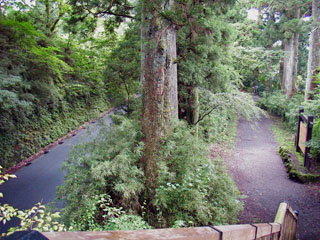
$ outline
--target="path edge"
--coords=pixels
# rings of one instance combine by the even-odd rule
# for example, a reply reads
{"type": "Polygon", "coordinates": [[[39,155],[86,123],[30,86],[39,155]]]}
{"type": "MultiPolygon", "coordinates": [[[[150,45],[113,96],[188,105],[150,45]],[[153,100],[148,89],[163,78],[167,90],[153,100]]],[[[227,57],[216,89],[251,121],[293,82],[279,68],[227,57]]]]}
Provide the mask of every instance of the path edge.
{"type": "Polygon", "coordinates": [[[68,139],[81,130],[86,128],[87,125],[103,117],[108,114],[116,108],[112,107],[107,110],[101,113],[100,113],[99,117],[90,120],[84,123],[75,129],[69,132],[65,135],[57,139],[57,140],[42,148],[36,153],[25,159],[21,161],[17,164],[11,167],[4,172],[4,174],[12,174],[16,172],[20,169],[28,164],[33,161],[33,160],[46,153],[51,149],[57,145],[62,141],[68,139]]]}

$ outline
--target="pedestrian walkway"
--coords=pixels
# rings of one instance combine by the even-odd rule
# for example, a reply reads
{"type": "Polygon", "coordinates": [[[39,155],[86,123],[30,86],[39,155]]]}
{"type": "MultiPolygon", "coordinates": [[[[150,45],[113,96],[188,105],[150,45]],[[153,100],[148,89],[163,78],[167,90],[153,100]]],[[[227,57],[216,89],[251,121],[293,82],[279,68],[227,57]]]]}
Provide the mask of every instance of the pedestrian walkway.
{"type": "Polygon", "coordinates": [[[297,239],[304,240],[320,240],[320,184],[309,185],[297,183],[289,180],[285,168],[277,151],[278,145],[273,136],[271,128],[272,124],[272,120],[263,116],[260,121],[258,121],[256,126],[252,126],[252,124],[244,120],[239,121],[236,145],[234,152],[226,159],[226,163],[238,187],[242,194],[247,196],[244,200],[245,205],[244,210],[239,217],[240,223],[265,222],[272,222],[280,202],[286,201],[291,205],[293,209],[299,210],[298,232],[297,239]]]}

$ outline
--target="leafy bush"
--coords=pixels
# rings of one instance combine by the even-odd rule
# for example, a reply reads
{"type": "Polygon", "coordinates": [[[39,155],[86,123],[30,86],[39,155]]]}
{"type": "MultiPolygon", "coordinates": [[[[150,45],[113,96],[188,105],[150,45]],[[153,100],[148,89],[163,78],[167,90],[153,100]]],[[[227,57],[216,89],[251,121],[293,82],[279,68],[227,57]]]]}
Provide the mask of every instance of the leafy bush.
{"type": "MultiPolygon", "coordinates": [[[[70,158],[64,163],[64,167],[68,173],[62,187],[58,189],[58,193],[61,198],[66,200],[68,205],[64,210],[65,222],[69,225],[73,222],[84,222],[76,227],[82,230],[88,230],[90,218],[87,218],[87,214],[82,213],[88,208],[86,205],[91,204],[91,196],[103,194],[107,193],[113,201],[114,206],[134,209],[134,206],[139,206],[138,200],[139,196],[143,189],[143,172],[137,165],[142,153],[143,147],[141,140],[141,134],[138,125],[133,121],[118,116],[116,122],[119,124],[114,126],[110,132],[106,129],[100,132],[98,138],[91,143],[79,145],[74,148],[70,158]]],[[[103,219],[96,219],[98,225],[90,224],[93,226],[100,226],[105,229],[104,223],[103,219]]]]}
{"type": "Polygon", "coordinates": [[[90,119],[98,117],[99,113],[105,110],[110,106],[106,95],[107,91],[103,81],[103,67],[102,60],[104,49],[93,50],[89,48],[84,50],[74,41],[72,45],[64,39],[56,38],[53,42],[25,18],[21,21],[17,20],[12,13],[5,17],[1,16],[0,23],[0,130],[0,152],[1,158],[0,163],[3,167],[8,168],[33,154],[43,147],[57,139],[90,119]]]}
{"type": "Polygon", "coordinates": [[[123,211],[121,207],[118,208],[114,206],[112,200],[109,195],[103,194],[98,195],[84,195],[82,199],[82,205],[77,214],[77,218],[73,219],[70,224],[71,228],[74,229],[84,231],[91,231],[114,230],[148,229],[151,227],[139,216],[131,214],[127,214],[123,211]]]}
{"type": "MultiPolygon", "coordinates": [[[[24,210],[20,210],[15,208],[8,204],[0,204],[0,220],[1,224],[5,224],[9,221],[14,218],[19,218],[20,222],[19,226],[10,228],[7,233],[2,233],[1,237],[9,236],[16,231],[32,230],[45,231],[66,231],[65,226],[59,222],[60,218],[60,213],[58,212],[52,213],[46,209],[46,207],[40,203],[36,203],[31,209],[24,210]]],[[[16,175],[4,174],[2,172],[2,168],[0,165],[0,185],[2,184],[10,178],[16,178],[16,175]]],[[[4,197],[2,193],[0,193],[0,197],[4,197]]]]}
{"type": "Polygon", "coordinates": [[[311,148],[311,152],[313,156],[319,160],[320,156],[320,118],[318,118],[318,120],[314,123],[312,135],[312,139],[310,143],[311,148]]]}
{"type": "Polygon", "coordinates": [[[186,123],[181,122],[176,125],[171,134],[160,151],[161,153],[158,159],[160,171],[159,172],[158,186],[154,203],[159,209],[164,218],[167,222],[163,225],[173,226],[175,222],[182,220],[187,225],[197,226],[199,225],[218,224],[231,223],[236,221],[237,215],[241,209],[242,205],[238,200],[239,196],[238,190],[223,166],[222,162],[217,161],[213,162],[208,153],[209,146],[200,139],[197,139],[190,131],[186,123]]]}
{"type": "Polygon", "coordinates": [[[230,132],[228,128],[231,119],[235,119],[236,114],[250,121],[254,119],[259,119],[261,115],[265,115],[264,111],[257,107],[251,95],[246,93],[241,92],[237,90],[234,90],[230,92],[220,93],[213,93],[207,90],[201,89],[200,100],[201,107],[200,116],[200,120],[203,116],[203,118],[199,123],[200,127],[199,128],[201,137],[208,142],[219,142],[224,140],[224,138],[228,136],[228,132],[230,132]]]}
{"type": "Polygon", "coordinates": [[[272,94],[266,94],[261,98],[259,99],[258,104],[263,109],[267,110],[275,115],[282,117],[284,121],[288,124],[289,127],[293,130],[296,128],[297,124],[297,120],[299,109],[303,102],[304,96],[300,94],[293,95],[291,98],[288,98],[287,95],[283,94],[280,92],[276,92],[272,94]]]}
{"type": "Polygon", "coordinates": [[[188,226],[234,222],[238,213],[241,209],[241,204],[238,200],[239,194],[235,185],[220,162],[213,163],[208,154],[208,144],[190,133],[190,129],[185,122],[180,122],[174,127],[169,138],[165,140],[158,157],[159,166],[158,185],[155,200],[151,203],[155,206],[157,220],[154,219],[154,212],[144,212],[144,201],[143,197],[144,185],[143,171],[139,166],[139,162],[143,149],[140,128],[137,120],[117,116],[113,119],[115,124],[110,131],[106,129],[102,130],[97,140],[93,142],[75,147],[72,152],[71,158],[65,163],[64,168],[67,172],[63,186],[59,188],[58,193],[61,198],[67,201],[67,206],[63,211],[65,224],[79,230],[113,229],[109,220],[103,218],[104,213],[92,196],[101,196],[101,194],[108,194],[110,207],[121,210],[126,208],[126,213],[111,221],[125,229],[129,228],[136,229],[142,217],[150,224],[160,226],[177,226],[182,224],[188,226]],[[130,226],[124,225],[128,218],[134,220],[130,226]]]}
{"type": "Polygon", "coordinates": [[[314,123],[312,139],[310,143],[312,155],[317,159],[320,155],[320,135],[319,131],[320,127],[319,121],[320,117],[320,103],[319,99],[320,95],[318,94],[315,95],[313,100],[304,101],[304,95],[300,94],[296,94],[289,98],[285,95],[279,92],[272,94],[266,95],[262,98],[260,98],[258,102],[261,107],[265,109],[278,116],[282,117],[292,131],[296,131],[299,108],[301,105],[304,109],[305,115],[314,115],[314,123]]]}

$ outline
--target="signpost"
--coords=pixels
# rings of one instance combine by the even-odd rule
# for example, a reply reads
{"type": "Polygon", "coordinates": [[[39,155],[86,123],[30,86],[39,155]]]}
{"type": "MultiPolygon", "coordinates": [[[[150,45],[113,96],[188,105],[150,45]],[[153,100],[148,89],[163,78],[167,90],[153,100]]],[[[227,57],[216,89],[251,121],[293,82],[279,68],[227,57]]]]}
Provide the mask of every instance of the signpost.
{"type": "Polygon", "coordinates": [[[299,111],[298,122],[297,132],[295,141],[296,149],[297,152],[302,152],[304,155],[304,166],[308,168],[308,170],[311,166],[312,157],[310,153],[310,147],[306,146],[306,143],[312,138],[313,118],[313,116],[308,116],[307,118],[304,114],[303,115],[304,111],[303,107],[300,107],[299,111]]]}

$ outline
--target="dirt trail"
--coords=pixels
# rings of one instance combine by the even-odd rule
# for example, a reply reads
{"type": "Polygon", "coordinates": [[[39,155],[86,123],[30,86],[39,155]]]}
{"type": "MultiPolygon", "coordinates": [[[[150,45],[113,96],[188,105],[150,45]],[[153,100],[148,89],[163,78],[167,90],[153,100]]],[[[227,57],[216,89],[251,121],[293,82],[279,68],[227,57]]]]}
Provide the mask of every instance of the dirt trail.
{"type": "Polygon", "coordinates": [[[273,120],[263,117],[253,129],[250,123],[244,120],[239,121],[237,140],[235,150],[226,160],[227,166],[242,194],[248,196],[244,200],[245,204],[245,208],[239,217],[240,223],[267,222],[273,222],[275,216],[280,202],[285,201],[289,203],[293,209],[300,211],[298,225],[298,230],[297,239],[304,240],[320,240],[320,196],[319,192],[320,188],[319,184],[305,185],[289,180],[281,159],[277,152],[278,145],[273,137],[271,128],[273,120]]]}

